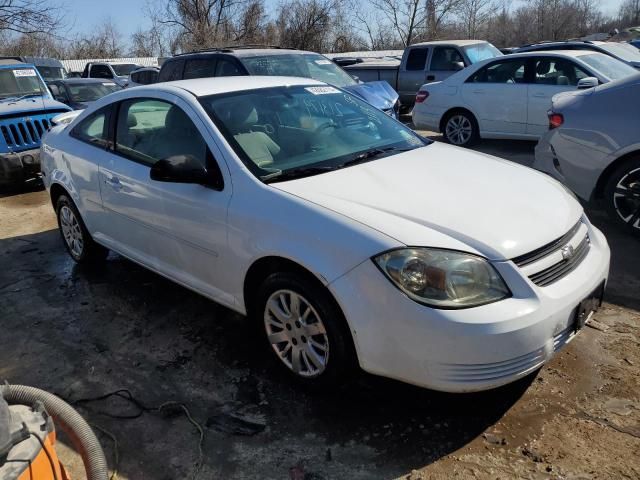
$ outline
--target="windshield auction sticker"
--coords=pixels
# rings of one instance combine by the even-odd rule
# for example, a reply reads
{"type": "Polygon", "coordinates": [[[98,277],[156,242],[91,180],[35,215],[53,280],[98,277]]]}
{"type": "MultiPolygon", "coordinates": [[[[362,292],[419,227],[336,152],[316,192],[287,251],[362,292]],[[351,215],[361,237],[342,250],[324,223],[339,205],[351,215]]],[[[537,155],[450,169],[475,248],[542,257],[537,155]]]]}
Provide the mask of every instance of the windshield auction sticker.
{"type": "Polygon", "coordinates": [[[13,70],[14,77],[35,77],[36,73],[34,69],[17,69],[13,70]]]}
{"type": "Polygon", "coordinates": [[[329,86],[318,86],[316,87],[308,87],[304,89],[313,95],[332,94],[340,93],[339,90],[333,87],[329,86]]]}

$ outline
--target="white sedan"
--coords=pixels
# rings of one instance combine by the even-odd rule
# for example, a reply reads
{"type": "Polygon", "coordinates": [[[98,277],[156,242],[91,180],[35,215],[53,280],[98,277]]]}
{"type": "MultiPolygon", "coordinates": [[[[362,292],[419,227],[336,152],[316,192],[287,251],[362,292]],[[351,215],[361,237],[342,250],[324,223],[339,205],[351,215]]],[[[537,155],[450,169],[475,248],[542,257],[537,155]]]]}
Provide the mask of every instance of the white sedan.
{"type": "Polygon", "coordinates": [[[460,146],[469,146],[481,138],[536,140],[548,130],[547,112],[551,105],[551,98],[561,92],[591,87],[636,74],[636,69],[612,57],[596,52],[584,50],[533,52],[509,55],[488,60],[470,66],[443,81],[423,85],[417,95],[412,115],[414,125],[418,128],[441,132],[450,143],[460,146]]]}
{"type": "Polygon", "coordinates": [[[515,380],[537,369],[578,332],[600,303],[608,273],[609,251],[604,235],[591,225],[578,202],[561,184],[547,176],[505,161],[424,140],[405,126],[347,92],[310,79],[252,76],[182,81],[124,90],[99,100],[70,123],[52,128],[42,144],[43,177],[56,211],[64,245],[77,262],[104,261],[110,249],[252,319],[260,326],[275,361],[300,381],[327,386],[344,380],[357,364],[372,373],[439,390],[459,392],[488,389],[515,380]]]}

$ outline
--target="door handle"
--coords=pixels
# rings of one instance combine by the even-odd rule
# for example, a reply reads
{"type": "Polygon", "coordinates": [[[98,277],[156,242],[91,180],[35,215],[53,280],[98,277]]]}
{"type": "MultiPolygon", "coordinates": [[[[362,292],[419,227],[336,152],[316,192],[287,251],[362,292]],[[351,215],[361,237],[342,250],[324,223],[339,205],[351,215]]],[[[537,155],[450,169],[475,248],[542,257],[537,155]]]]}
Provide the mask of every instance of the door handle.
{"type": "Polygon", "coordinates": [[[486,92],[482,90],[473,90],[472,93],[477,94],[483,94],[486,92]]]}
{"type": "Polygon", "coordinates": [[[122,189],[122,185],[120,181],[117,177],[113,176],[113,177],[105,179],[105,184],[109,185],[111,187],[115,190],[119,190],[122,189]]]}
{"type": "Polygon", "coordinates": [[[435,80],[435,76],[433,75],[427,75],[426,78],[427,81],[431,81],[435,80]]]}
{"type": "Polygon", "coordinates": [[[533,93],[532,96],[538,98],[544,98],[548,96],[543,93],[537,92],[538,93],[533,93]]]}

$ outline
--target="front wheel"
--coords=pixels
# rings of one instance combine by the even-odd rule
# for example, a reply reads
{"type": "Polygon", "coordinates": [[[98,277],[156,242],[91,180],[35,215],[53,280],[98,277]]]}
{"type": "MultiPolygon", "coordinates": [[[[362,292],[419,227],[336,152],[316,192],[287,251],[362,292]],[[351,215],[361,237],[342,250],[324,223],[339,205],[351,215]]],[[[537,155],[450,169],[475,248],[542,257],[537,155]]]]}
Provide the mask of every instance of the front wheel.
{"type": "Polygon", "coordinates": [[[472,145],[479,139],[479,131],[476,120],[470,113],[463,111],[458,111],[449,114],[445,122],[443,134],[445,139],[450,143],[454,145],[464,147],[472,145]]]}
{"type": "Polygon", "coordinates": [[[635,158],[624,163],[617,168],[608,179],[604,189],[605,205],[609,215],[617,224],[637,235],[640,235],[640,158],[635,158]]]}
{"type": "Polygon", "coordinates": [[[259,290],[257,300],[256,309],[264,334],[277,363],[296,379],[304,384],[316,386],[335,386],[341,384],[353,370],[354,356],[348,328],[341,312],[326,289],[303,275],[295,273],[275,273],[266,278],[259,290]]]}

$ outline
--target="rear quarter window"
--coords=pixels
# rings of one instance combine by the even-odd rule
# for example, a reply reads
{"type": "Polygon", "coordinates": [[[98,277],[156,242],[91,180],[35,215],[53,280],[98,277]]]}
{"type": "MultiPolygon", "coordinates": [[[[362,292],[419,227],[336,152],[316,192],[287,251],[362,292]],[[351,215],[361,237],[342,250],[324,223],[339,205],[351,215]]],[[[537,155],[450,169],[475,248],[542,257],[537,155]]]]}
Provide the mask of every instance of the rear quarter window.
{"type": "Polygon", "coordinates": [[[161,69],[158,77],[158,81],[162,82],[178,80],[182,80],[182,73],[184,61],[182,60],[175,60],[171,61],[168,61],[163,65],[161,69]]]}

